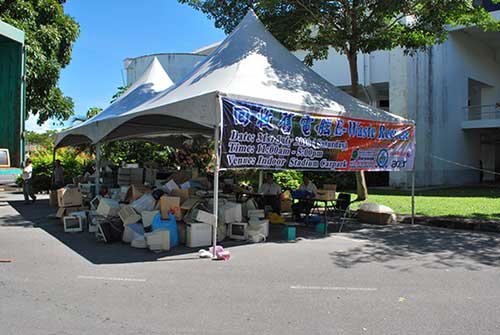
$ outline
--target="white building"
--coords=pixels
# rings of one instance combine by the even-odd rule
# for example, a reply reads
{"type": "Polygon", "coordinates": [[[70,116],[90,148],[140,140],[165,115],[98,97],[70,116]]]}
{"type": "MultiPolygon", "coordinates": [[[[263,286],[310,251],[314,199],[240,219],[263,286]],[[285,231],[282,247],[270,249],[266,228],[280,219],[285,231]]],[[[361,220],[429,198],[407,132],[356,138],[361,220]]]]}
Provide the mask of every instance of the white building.
{"type": "MultiPolygon", "coordinates": [[[[360,82],[364,89],[364,100],[391,112],[416,121],[417,131],[416,186],[477,184],[480,179],[479,167],[500,173],[500,32],[485,32],[477,27],[451,29],[447,42],[432,47],[426,52],[421,52],[412,57],[404,55],[401,50],[375,52],[367,55],[358,55],[358,66],[360,82]]],[[[214,44],[189,53],[175,53],[151,55],[125,60],[125,67],[129,84],[141,75],[155,56],[175,83],[180,81],[191,69],[218,45],[214,44]]],[[[315,62],[313,69],[336,86],[349,90],[350,85],[349,67],[346,57],[332,50],[327,60],[315,62]]],[[[406,187],[410,185],[410,175],[405,173],[390,173],[389,182],[391,186],[406,187]]],[[[496,19],[500,21],[500,5],[493,5],[485,0],[486,6],[496,19]]],[[[484,173],[484,181],[496,181],[496,175],[484,173]]],[[[296,52],[297,57],[303,58],[304,52],[296,52]]]]}

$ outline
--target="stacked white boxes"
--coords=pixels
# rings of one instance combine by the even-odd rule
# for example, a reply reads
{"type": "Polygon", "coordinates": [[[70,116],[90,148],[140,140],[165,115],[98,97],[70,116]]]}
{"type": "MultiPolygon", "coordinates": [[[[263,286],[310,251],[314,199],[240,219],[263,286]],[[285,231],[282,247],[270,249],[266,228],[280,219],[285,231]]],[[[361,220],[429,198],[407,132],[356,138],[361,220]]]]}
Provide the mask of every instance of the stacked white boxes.
{"type": "Polygon", "coordinates": [[[118,185],[122,186],[137,185],[142,185],[144,180],[144,169],[142,168],[119,168],[118,173],[118,185]]]}

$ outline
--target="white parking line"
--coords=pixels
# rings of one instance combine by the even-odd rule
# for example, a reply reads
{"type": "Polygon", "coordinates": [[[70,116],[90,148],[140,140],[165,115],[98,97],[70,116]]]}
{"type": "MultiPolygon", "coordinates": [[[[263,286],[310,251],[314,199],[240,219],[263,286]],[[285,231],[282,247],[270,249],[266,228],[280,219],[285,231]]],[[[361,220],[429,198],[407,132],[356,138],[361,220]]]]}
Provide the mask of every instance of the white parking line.
{"type": "Polygon", "coordinates": [[[146,282],[146,279],[138,278],[127,278],[113,277],[109,277],[89,276],[84,276],[80,275],[76,278],[81,279],[99,280],[112,281],[117,281],[136,282],[146,282]]]}
{"type": "Polygon", "coordinates": [[[290,289],[303,290],[321,290],[342,291],[377,291],[377,288],[372,288],[352,287],[339,287],[319,286],[290,286],[290,289]]]}
{"type": "Polygon", "coordinates": [[[345,236],[334,235],[336,236],[332,236],[336,239],[350,241],[350,242],[363,243],[369,242],[368,240],[356,239],[345,236]]]}

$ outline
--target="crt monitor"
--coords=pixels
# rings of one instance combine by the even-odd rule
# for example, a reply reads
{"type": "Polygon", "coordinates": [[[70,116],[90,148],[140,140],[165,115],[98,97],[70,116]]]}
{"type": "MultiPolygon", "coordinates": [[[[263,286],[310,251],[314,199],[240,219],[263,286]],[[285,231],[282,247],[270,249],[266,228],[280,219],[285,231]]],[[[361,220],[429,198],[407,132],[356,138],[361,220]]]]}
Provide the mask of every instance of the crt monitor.
{"type": "Polygon", "coordinates": [[[0,167],[10,167],[10,161],[9,150],[7,149],[0,149],[0,167]]]}

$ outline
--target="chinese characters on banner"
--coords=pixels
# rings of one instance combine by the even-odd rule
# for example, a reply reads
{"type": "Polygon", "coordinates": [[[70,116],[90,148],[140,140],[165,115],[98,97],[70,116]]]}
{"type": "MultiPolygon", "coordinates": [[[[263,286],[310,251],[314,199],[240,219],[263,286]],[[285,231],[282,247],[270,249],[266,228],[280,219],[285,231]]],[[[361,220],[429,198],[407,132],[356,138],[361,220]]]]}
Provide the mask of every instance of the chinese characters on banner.
{"type": "Polygon", "coordinates": [[[394,123],[337,117],[326,117],[321,115],[300,113],[242,101],[225,98],[221,98],[223,110],[223,126],[221,148],[221,169],[255,168],[330,171],[408,171],[413,169],[415,153],[415,128],[413,124],[394,123]]]}

